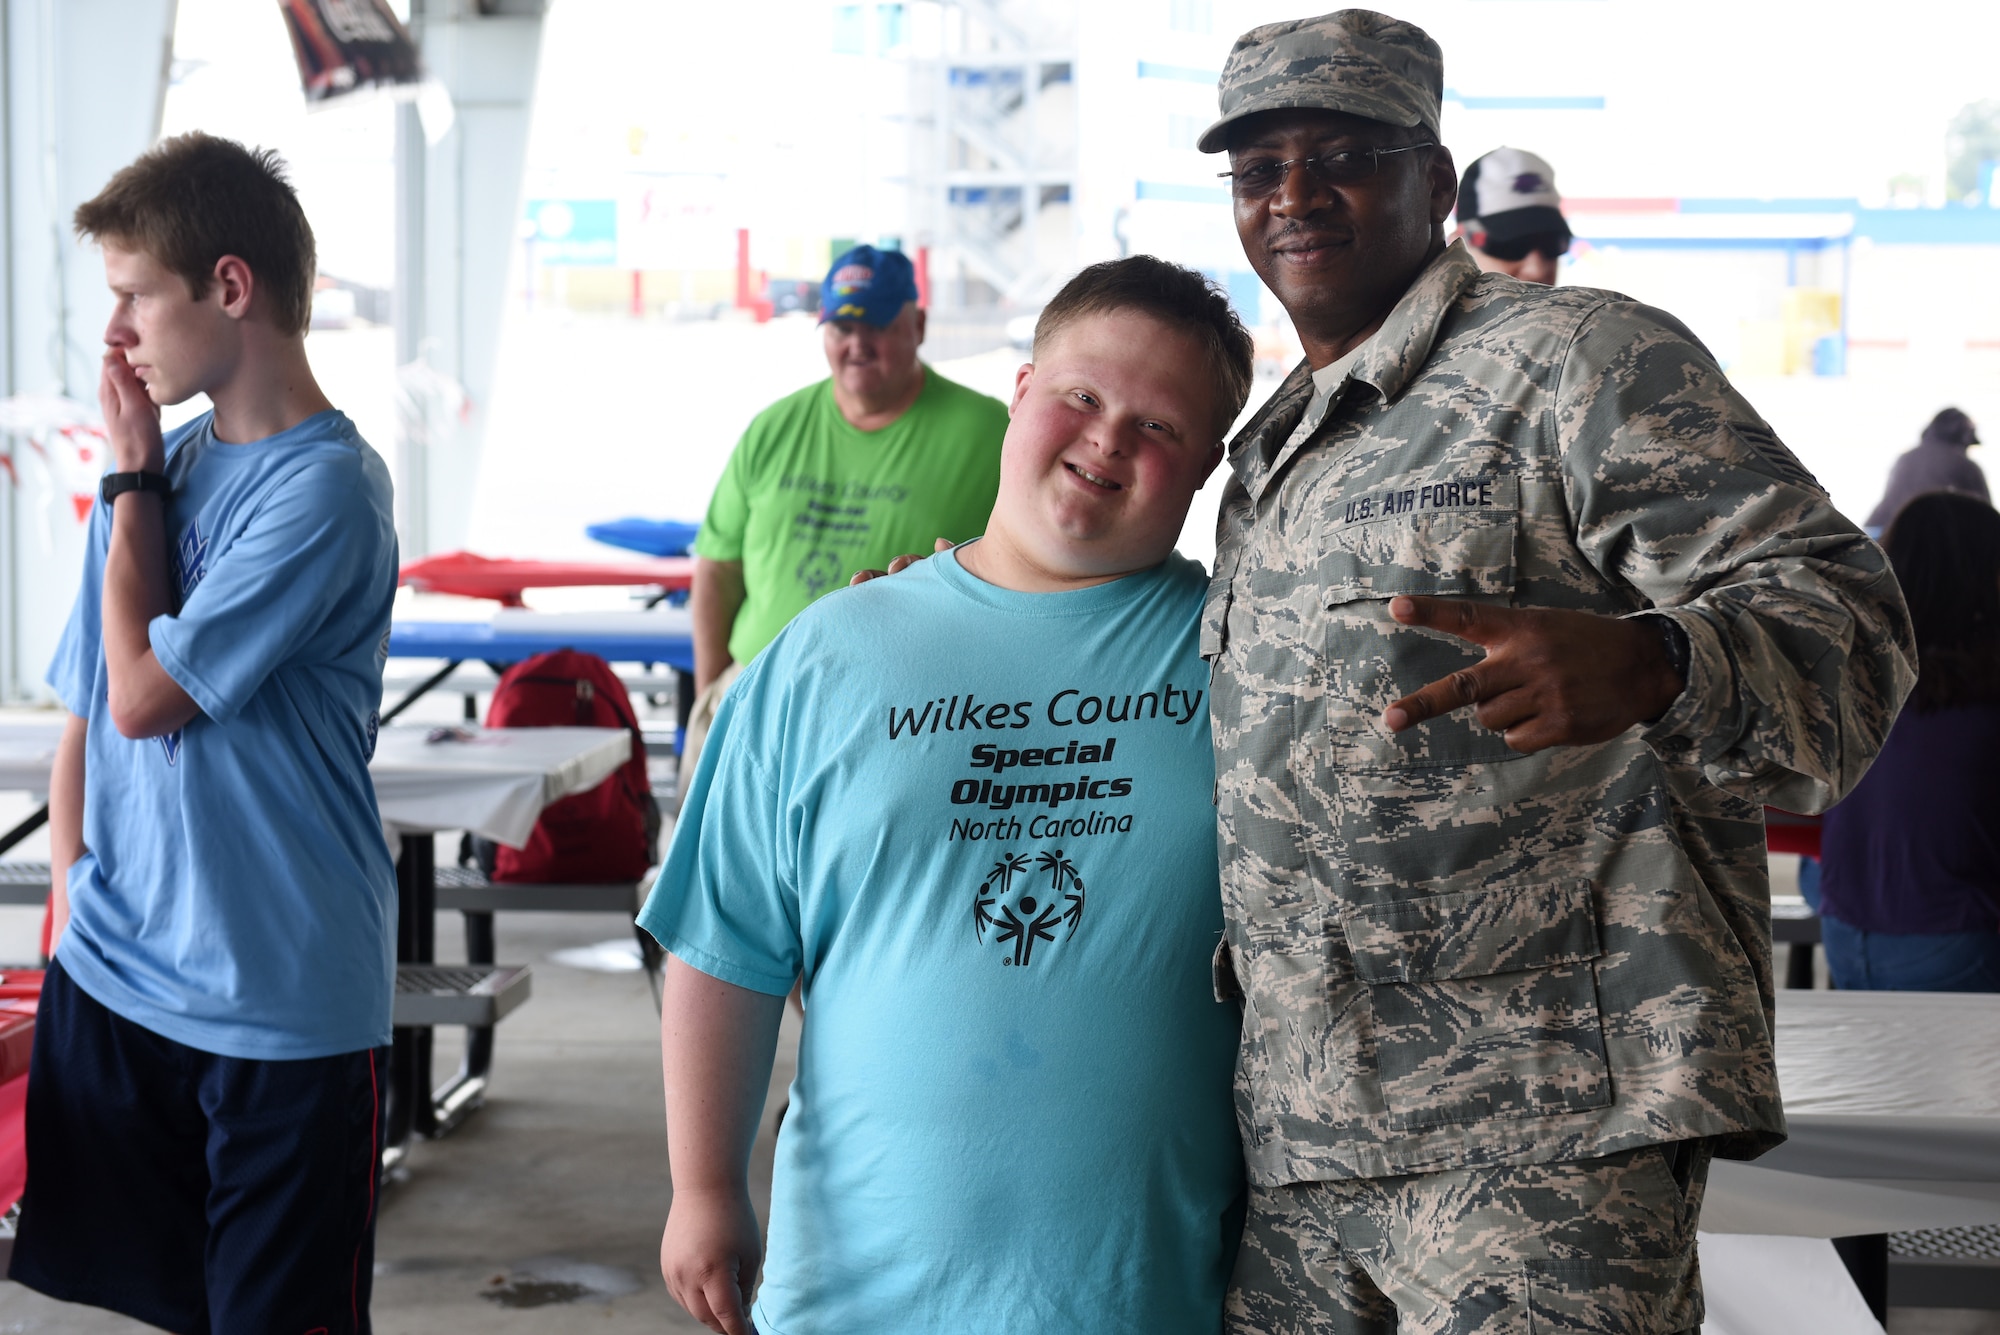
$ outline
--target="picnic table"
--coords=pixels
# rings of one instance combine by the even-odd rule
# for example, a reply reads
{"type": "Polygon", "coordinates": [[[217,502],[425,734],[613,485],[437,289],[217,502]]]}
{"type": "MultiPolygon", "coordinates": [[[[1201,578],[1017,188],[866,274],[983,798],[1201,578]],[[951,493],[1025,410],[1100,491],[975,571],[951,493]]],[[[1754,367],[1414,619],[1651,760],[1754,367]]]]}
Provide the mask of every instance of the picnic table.
{"type": "MultiPolygon", "coordinates": [[[[39,799],[45,799],[56,750],[63,727],[62,716],[52,715],[48,720],[0,721],[0,791],[28,791],[39,799]]],[[[28,817],[0,835],[0,855],[4,855],[47,822],[47,805],[43,800],[28,817]]],[[[0,893],[0,903],[17,902],[0,893]]]]}
{"type": "MultiPolygon", "coordinates": [[[[464,908],[467,963],[464,967],[436,965],[435,916],[440,904],[434,833],[460,828],[510,846],[524,845],[544,808],[566,796],[587,791],[614,773],[632,754],[632,735],[624,729],[562,727],[525,729],[427,728],[384,728],[370,769],[385,830],[396,853],[399,899],[397,1024],[391,1063],[390,1104],[385,1111],[385,1157],[392,1162],[413,1135],[444,1135],[483,1104],[491,1067],[494,1024],[527,998],[531,975],[526,967],[496,963],[491,908],[464,908]],[[432,1030],[439,1024],[465,1025],[468,1033],[459,1072],[441,1086],[431,1087],[432,1030]]],[[[630,911],[632,887],[617,887],[630,911]]]]}
{"type": "Polygon", "coordinates": [[[693,644],[691,615],[686,608],[659,606],[643,610],[579,612],[546,612],[504,607],[478,620],[399,620],[392,623],[389,651],[391,658],[444,660],[445,665],[416,685],[382,713],[385,722],[395,718],[425,694],[446,681],[465,661],[484,662],[497,671],[538,654],[567,648],[597,655],[612,663],[662,664],[674,670],[683,713],[692,700],[693,644]]]}
{"type": "Polygon", "coordinates": [[[1776,1058],[1789,1132],[1787,1141],[1752,1163],[1715,1163],[1703,1223],[1715,1232],[1836,1238],[1871,1304],[2000,1307],[2000,1257],[1988,1241],[2000,1226],[2000,995],[1784,990],[1777,994],[1776,1058]],[[1890,1253],[1890,1233],[1908,1250],[1890,1253]]]}
{"type": "MultiPolygon", "coordinates": [[[[447,1132],[482,1104],[492,1061],[492,1027],[530,995],[530,970],[494,961],[491,910],[512,907],[509,887],[489,887],[480,875],[436,867],[434,833],[444,829],[463,829],[519,847],[547,805],[600,783],[631,755],[632,737],[626,730],[589,728],[451,729],[447,741],[427,742],[433,729],[382,728],[370,770],[387,839],[396,855],[399,901],[395,1033],[384,1134],[390,1162],[399,1157],[412,1133],[434,1136],[447,1132]],[[468,1027],[467,1052],[457,1075],[435,1090],[430,1087],[431,1030],[440,1024],[468,1027]],[[434,913],[441,906],[465,913],[468,962],[464,967],[436,965],[434,913]]],[[[60,716],[0,723],[0,787],[45,794],[62,723],[60,716]]],[[[47,863],[0,863],[0,903],[42,904],[50,889],[47,863]]],[[[635,886],[561,887],[578,908],[616,908],[629,915],[634,908],[635,886]]],[[[46,819],[46,805],[13,833],[20,837],[46,819]]]]}

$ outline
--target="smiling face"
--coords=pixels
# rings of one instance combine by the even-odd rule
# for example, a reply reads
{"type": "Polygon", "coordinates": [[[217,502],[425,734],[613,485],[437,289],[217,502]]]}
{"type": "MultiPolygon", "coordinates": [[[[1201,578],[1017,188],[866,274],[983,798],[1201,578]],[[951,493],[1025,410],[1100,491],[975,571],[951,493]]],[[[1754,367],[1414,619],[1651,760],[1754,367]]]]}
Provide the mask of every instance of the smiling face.
{"type": "Polygon", "coordinates": [[[850,397],[867,402],[895,392],[915,373],[925,329],[925,313],[913,303],[907,303],[888,326],[880,329],[859,320],[829,320],[822,326],[823,345],[831,374],[850,397]]]}
{"type": "MultiPolygon", "coordinates": [[[[1029,573],[1031,585],[1044,589],[1107,580],[1157,564],[1172,551],[1193,496],[1221,457],[1223,430],[1215,370],[1194,335],[1132,310],[1078,316],[1035,347],[1036,362],[1019,371],[1002,456],[1000,491],[981,556],[1003,558],[1029,573]]],[[[1018,579],[994,581],[1021,588],[1018,579]]],[[[982,560],[982,577],[994,571],[982,560]]]]}
{"type": "MultiPolygon", "coordinates": [[[[1383,156],[1373,174],[1350,184],[1329,187],[1298,165],[1290,169],[1276,191],[1262,198],[1233,200],[1235,223],[1248,261],[1289,313],[1316,367],[1329,363],[1347,350],[1338,343],[1379,323],[1443,241],[1442,224],[1456,202],[1457,182],[1447,150],[1437,147],[1383,156]]],[[[1249,117],[1231,130],[1228,153],[1232,172],[1260,162],[1285,162],[1339,152],[1396,147],[1432,138],[1420,128],[1406,130],[1340,112],[1302,109],[1272,111],[1249,117]]]]}
{"type": "Polygon", "coordinates": [[[225,382],[234,366],[240,345],[241,323],[225,310],[232,297],[230,282],[211,281],[203,297],[195,298],[186,280],[143,251],[126,249],[107,239],[102,247],[107,279],[114,296],[114,307],[104,335],[107,346],[121,351],[156,405],[176,404],[225,382]]]}

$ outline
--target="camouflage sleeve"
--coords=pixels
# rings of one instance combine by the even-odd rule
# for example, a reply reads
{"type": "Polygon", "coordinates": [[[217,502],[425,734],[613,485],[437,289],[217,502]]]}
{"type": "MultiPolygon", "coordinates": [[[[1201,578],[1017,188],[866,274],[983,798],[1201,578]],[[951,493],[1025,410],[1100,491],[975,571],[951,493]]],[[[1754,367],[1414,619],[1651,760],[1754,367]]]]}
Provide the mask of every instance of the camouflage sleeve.
{"type": "Polygon", "coordinates": [[[1684,694],[1644,735],[1649,745],[1668,762],[1698,765],[1711,783],[1747,799],[1803,813],[1822,810],[1850,790],[1874,758],[1915,678],[1916,656],[1907,609],[1883,552],[1835,508],[1820,485],[1727,381],[1706,349],[1673,317],[1623,299],[1593,310],[1580,327],[1563,361],[1555,409],[1563,475],[1579,548],[1600,574],[1673,617],[1689,636],[1691,661],[1684,694]]]}

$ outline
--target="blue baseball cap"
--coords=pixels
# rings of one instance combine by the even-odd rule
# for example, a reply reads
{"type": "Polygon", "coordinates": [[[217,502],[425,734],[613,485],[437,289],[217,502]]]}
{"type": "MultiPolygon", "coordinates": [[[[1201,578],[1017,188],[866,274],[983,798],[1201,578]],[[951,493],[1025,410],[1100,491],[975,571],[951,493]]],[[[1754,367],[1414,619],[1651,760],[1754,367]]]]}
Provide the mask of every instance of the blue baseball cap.
{"type": "Polygon", "coordinates": [[[882,250],[860,244],[835,260],[822,284],[820,323],[837,320],[857,320],[878,328],[885,328],[893,322],[905,304],[919,299],[911,260],[899,250],[882,250]]]}

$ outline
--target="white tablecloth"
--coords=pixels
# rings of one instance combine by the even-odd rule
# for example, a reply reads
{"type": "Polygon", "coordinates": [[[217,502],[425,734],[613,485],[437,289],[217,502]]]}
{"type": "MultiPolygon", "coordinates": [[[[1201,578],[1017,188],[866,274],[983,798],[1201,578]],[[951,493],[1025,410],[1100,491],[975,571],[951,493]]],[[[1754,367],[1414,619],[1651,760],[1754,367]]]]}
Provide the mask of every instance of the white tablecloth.
{"type": "Polygon", "coordinates": [[[1943,1184],[1901,1183],[1893,1185],[1778,1170],[1763,1166],[1765,1160],[1749,1163],[1718,1160],[1712,1164],[1701,1216],[1702,1228],[1719,1233],[1830,1238],[1925,1229],[2000,1225],[2000,1199],[1922,1189],[1943,1184]]]}
{"type": "Polygon", "coordinates": [[[2000,994],[1848,992],[1787,990],[1778,993],[1778,1063],[1786,1110],[1789,1116],[1898,1119],[1948,1117],[1985,1118],[1994,1120],[1996,1143],[2000,1143],[2000,994]]]}
{"type": "MultiPolygon", "coordinates": [[[[470,729],[472,740],[426,743],[428,727],[392,727],[381,731],[371,771],[386,832],[393,842],[398,833],[462,828],[515,847],[526,841],[543,808],[556,800],[594,788],[631,756],[631,734],[623,729],[578,728],[470,729]]],[[[0,789],[46,793],[62,721],[0,721],[0,789]]]]}
{"type": "Polygon", "coordinates": [[[65,716],[51,715],[46,721],[39,719],[10,719],[0,722],[0,791],[26,790],[37,795],[46,793],[55,753],[64,725],[65,716]]]}
{"type": "Polygon", "coordinates": [[[2000,1184],[2000,994],[1781,991],[1778,995],[1777,1063],[1791,1139],[1758,1162],[1763,1166],[1832,1177],[1945,1184],[2000,1184]]]}
{"type": "Polygon", "coordinates": [[[1830,1242],[1822,1238],[1741,1236],[1702,1231],[1698,1239],[1706,1310],[1702,1335],[1882,1335],[1883,1326],[1875,1320],[1830,1242]]]}
{"type": "Polygon", "coordinates": [[[487,730],[471,728],[472,740],[428,743],[426,727],[393,727],[382,730],[371,771],[386,833],[464,829],[515,848],[526,842],[543,809],[555,800],[594,788],[632,755],[632,735],[624,729],[559,727],[487,730]]]}

